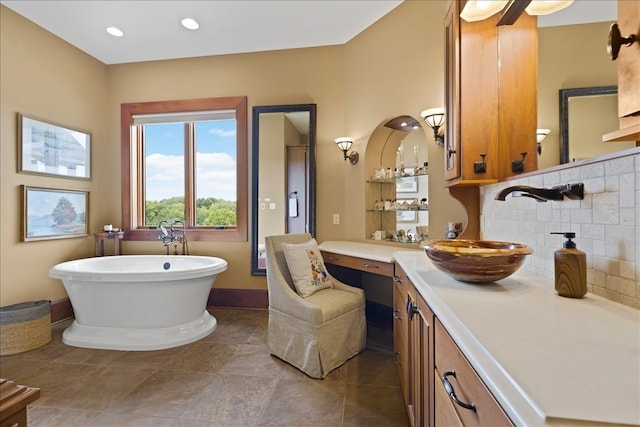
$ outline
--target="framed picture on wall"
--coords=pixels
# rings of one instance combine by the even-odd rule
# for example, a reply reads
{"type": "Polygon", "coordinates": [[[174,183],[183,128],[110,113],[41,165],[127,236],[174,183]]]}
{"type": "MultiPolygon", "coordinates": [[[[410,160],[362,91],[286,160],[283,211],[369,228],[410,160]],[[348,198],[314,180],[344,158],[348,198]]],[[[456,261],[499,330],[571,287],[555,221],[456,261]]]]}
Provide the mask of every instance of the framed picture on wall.
{"type": "Polygon", "coordinates": [[[400,205],[396,214],[396,222],[400,223],[401,222],[407,223],[408,222],[412,222],[414,223],[418,221],[418,200],[415,198],[410,198],[408,199],[397,199],[397,201],[400,205]]]}
{"type": "Polygon", "coordinates": [[[25,242],[30,241],[79,237],[88,236],[88,207],[89,193],[84,191],[54,189],[50,188],[33,187],[22,185],[22,229],[21,240],[25,242]]]}
{"type": "Polygon", "coordinates": [[[51,123],[18,113],[18,172],[52,175],[63,177],[82,179],[91,179],[91,133],[51,123]]]}
{"type": "Polygon", "coordinates": [[[418,192],[418,183],[416,177],[405,177],[407,178],[397,179],[396,182],[396,193],[413,193],[418,192]]]}

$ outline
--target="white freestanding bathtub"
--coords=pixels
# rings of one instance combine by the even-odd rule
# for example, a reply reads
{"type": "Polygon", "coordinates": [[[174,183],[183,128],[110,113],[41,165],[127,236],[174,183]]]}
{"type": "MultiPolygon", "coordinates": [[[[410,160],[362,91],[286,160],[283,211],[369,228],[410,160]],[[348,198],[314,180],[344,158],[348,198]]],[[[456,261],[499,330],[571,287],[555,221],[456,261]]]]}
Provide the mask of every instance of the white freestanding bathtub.
{"type": "Polygon", "coordinates": [[[221,258],[201,256],[135,255],[124,255],[81,259],[58,264],[49,270],[49,277],[61,279],[68,294],[75,313],[75,321],[63,332],[63,342],[68,345],[88,348],[137,351],[165,349],[194,342],[210,334],[216,328],[217,320],[205,310],[212,283],[216,276],[227,269],[227,262],[221,258]]]}

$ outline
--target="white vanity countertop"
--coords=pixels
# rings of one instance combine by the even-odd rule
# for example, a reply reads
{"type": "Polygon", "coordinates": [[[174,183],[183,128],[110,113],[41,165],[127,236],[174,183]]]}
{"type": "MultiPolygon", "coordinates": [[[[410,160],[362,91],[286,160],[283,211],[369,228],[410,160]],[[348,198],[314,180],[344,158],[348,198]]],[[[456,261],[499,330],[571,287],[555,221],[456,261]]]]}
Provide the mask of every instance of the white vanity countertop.
{"type": "MultiPolygon", "coordinates": [[[[398,246],[394,246],[381,244],[349,241],[326,241],[319,244],[319,249],[323,251],[331,252],[343,255],[369,259],[377,261],[390,263],[394,262],[393,254],[400,250],[406,250],[398,246]]],[[[423,254],[422,249],[416,248],[415,251],[419,251],[423,254]]],[[[412,249],[405,249],[410,251],[412,249]]]]}
{"type": "Polygon", "coordinates": [[[640,311],[610,301],[589,293],[582,299],[561,298],[555,292],[552,280],[522,271],[493,284],[477,285],[463,283],[452,279],[435,268],[422,251],[395,251],[392,257],[404,270],[496,398],[516,425],[528,426],[549,425],[597,425],[606,423],[640,425],[640,311]]]}

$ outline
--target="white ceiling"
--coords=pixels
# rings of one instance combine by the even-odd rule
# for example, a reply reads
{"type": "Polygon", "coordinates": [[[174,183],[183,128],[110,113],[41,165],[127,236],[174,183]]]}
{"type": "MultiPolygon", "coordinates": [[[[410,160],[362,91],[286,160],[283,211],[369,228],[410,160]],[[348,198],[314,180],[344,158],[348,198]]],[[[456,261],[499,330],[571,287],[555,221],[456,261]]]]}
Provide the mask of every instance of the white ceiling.
{"type": "MultiPolygon", "coordinates": [[[[106,64],[113,64],[179,58],[241,53],[344,44],[399,5],[403,0],[204,0],[197,1],[143,0],[0,0],[4,5],[106,64]],[[195,18],[200,24],[200,29],[193,32],[182,27],[179,21],[185,17],[195,18]],[[109,26],[115,26],[124,31],[125,36],[118,38],[108,35],[105,30],[109,26]]],[[[575,0],[571,6],[552,15],[539,17],[539,26],[549,26],[604,21],[615,21],[617,16],[617,0],[575,0]]]]}
{"type": "Polygon", "coordinates": [[[344,44],[399,5],[404,0],[295,0],[273,1],[238,0],[164,1],[94,0],[90,1],[68,0],[0,0],[4,5],[106,64],[112,64],[178,58],[241,53],[344,44]],[[187,30],[179,23],[183,17],[191,17],[199,22],[200,28],[196,31],[187,30]],[[117,38],[107,34],[105,28],[115,25],[125,33],[124,37],[117,38]]]}

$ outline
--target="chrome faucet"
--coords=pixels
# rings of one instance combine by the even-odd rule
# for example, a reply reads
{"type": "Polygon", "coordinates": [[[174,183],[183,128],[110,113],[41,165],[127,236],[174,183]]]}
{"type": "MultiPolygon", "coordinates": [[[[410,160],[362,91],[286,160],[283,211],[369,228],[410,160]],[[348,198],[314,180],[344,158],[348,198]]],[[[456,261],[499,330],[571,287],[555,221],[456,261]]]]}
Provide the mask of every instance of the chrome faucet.
{"type": "Polygon", "coordinates": [[[580,200],[584,199],[584,186],[582,182],[577,184],[570,184],[555,186],[549,189],[532,187],[523,185],[508,187],[499,192],[496,196],[495,200],[505,201],[507,195],[513,193],[512,197],[528,197],[533,198],[539,202],[544,202],[551,200],[561,201],[566,197],[573,200],[580,200]]]}
{"type": "Polygon", "coordinates": [[[188,246],[184,221],[176,220],[162,220],[156,228],[160,230],[157,239],[161,241],[166,248],[167,254],[169,256],[169,246],[174,245],[174,255],[178,255],[177,245],[182,245],[182,255],[188,255],[188,246]],[[182,229],[177,229],[173,226],[177,224],[182,225],[182,229]]]}

